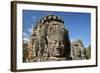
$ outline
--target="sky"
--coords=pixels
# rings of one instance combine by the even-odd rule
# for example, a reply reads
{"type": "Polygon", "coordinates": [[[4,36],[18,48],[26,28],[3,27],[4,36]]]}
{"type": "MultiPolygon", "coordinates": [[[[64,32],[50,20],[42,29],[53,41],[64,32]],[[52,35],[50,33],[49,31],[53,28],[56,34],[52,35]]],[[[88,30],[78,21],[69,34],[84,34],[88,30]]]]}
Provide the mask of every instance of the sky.
{"type": "Polygon", "coordinates": [[[71,41],[76,41],[74,40],[80,39],[82,40],[85,47],[88,47],[91,41],[90,38],[91,40],[91,35],[90,37],[91,33],[91,14],[89,13],[84,13],[80,12],[82,13],[76,12],[61,12],[47,11],[43,11],[29,10],[23,10],[23,40],[29,40],[29,36],[30,37],[32,32],[32,28],[36,23],[37,22],[42,18],[45,16],[49,15],[47,14],[52,14],[58,16],[59,16],[64,19],[64,23],[65,29],[66,27],[69,31],[69,36],[71,41]]]}

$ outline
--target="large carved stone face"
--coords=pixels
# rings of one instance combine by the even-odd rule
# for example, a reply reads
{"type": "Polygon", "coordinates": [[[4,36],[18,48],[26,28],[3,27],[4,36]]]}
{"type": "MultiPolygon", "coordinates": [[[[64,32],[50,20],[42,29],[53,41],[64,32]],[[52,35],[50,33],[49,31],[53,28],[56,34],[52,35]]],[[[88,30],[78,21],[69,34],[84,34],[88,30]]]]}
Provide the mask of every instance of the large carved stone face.
{"type": "Polygon", "coordinates": [[[49,53],[51,57],[62,57],[64,53],[64,30],[63,32],[64,27],[63,24],[55,22],[53,22],[49,24],[50,26],[48,28],[48,34],[47,39],[48,41],[49,53]]]}

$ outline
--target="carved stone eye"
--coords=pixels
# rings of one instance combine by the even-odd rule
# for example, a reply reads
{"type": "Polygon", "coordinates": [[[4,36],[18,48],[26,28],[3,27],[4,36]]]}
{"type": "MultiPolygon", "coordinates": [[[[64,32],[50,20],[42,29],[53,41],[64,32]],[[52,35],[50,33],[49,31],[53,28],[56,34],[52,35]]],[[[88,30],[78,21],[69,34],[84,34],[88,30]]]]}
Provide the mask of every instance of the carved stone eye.
{"type": "Polygon", "coordinates": [[[54,24],[52,25],[56,25],[58,24],[54,24]]]}

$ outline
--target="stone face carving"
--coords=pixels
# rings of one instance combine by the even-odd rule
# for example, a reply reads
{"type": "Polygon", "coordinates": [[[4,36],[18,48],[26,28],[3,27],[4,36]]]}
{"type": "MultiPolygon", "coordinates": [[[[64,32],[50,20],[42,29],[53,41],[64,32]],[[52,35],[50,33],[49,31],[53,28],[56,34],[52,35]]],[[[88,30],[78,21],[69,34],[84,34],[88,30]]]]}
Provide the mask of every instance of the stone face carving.
{"type": "Polygon", "coordinates": [[[85,49],[81,40],[77,40],[71,43],[71,56],[73,60],[79,60],[86,59],[86,53],[85,49]]]}
{"type": "Polygon", "coordinates": [[[31,37],[29,42],[28,43],[27,47],[24,47],[25,50],[23,54],[25,55],[24,58],[24,62],[36,62],[51,61],[69,60],[73,60],[71,59],[76,60],[85,59],[85,56],[84,47],[81,41],[76,41],[71,43],[70,41],[68,29],[65,29],[64,25],[64,21],[61,17],[53,15],[48,15],[46,16],[45,16],[37,23],[36,24],[33,28],[32,36],[31,37]],[[25,53],[26,52],[28,53],[25,53]]]}

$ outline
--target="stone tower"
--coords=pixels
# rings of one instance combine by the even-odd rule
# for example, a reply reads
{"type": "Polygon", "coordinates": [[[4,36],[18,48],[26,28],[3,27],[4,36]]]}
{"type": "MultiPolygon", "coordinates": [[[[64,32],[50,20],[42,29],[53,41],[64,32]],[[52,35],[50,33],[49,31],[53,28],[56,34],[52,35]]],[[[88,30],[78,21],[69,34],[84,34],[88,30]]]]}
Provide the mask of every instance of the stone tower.
{"type": "Polygon", "coordinates": [[[32,33],[32,37],[31,35],[30,42],[28,44],[28,51],[29,49],[27,59],[28,62],[33,62],[37,61],[35,62],[48,61],[52,61],[67,60],[71,60],[70,53],[70,41],[69,36],[68,29],[65,29],[64,25],[64,21],[61,17],[53,15],[47,15],[40,19],[40,21],[36,23],[36,24],[33,28],[32,33]]]}
{"type": "Polygon", "coordinates": [[[73,60],[81,60],[86,59],[86,52],[83,44],[81,40],[77,40],[71,43],[71,53],[70,53],[73,60]]]}

